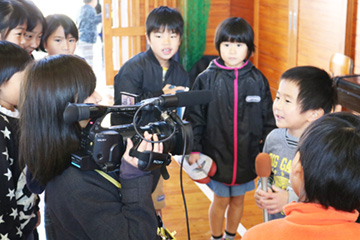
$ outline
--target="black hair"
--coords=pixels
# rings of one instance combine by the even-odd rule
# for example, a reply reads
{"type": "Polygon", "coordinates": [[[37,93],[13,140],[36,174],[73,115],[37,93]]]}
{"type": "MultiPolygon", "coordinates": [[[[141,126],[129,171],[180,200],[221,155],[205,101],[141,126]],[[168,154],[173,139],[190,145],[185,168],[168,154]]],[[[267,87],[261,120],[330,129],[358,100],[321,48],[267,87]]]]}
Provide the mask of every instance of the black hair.
{"type": "Polygon", "coordinates": [[[0,39],[5,40],[11,30],[15,28],[19,25],[22,25],[26,23],[28,14],[27,13],[23,8],[22,4],[20,2],[14,1],[6,1],[2,2],[1,0],[1,3],[0,8],[1,6],[0,15],[0,39]]]}
{"type": "Polygon", "coordinates": [[[44,32],[46,28],[46,21],[42,13],[38,7],[31,1],[27,0],[17,0],[20,1],[22,3],[25,9],[28,14],[27,19],[27,27],[26,31],[27,31],[31,32],[37,25],[39,21],[40,22],[42,26],[44,32]]]}
{"type": "Polygon", "coordinates": [[[247,60],[255,50],[254,39],[254,33],[252,28],[248,22],[244,19],[240,17],[232,17],[226,19],[220,23],[216,30],[215,38],[214,43],[215,41],[215,47],[220,56],[220,44],[223,42],[238,42],[245,43],[248,49],[247,60]]]}
{"type": "Polygon", "coordinates": [[[0,33],[2,29],[7,28],[7,22],[11,13],[13,9],[12,8],[9,0],[1,0],[0,3],[0,33]]]}
{"type": "Polygon", "coordinates": [[[96,85],[96,77],[90,66],[82,59],[73,55],[54,55],[42,59],[29,66],[26,70],[26,77],[23,83],[20,98],[20,145],[19,150],[21,162],[27,165],[34,178],[38,180],[41,184],[45,184],[61,173],[70,166],[71,158],[71,154],[79,149],[80,143],[80,126],[78,122],[71,124],[64,123],[63,114],[68,103],[82,103],[94,92],[96,85]]]}
{"type": "Polygon", "coordinates": [[[328,114],[311,123],[301,136],[298,147],[300,154],[300,161],[303,169],[304,175],[305,202],[313,202],[318,203],[327,208],[332,207],[338,210],[350,212],[360,207],[360,117],[349,113],[342,112],[336,113],[328,114]]]}
{"type": "Polygon", "coordinates": [[[27,52],[26,50],[15,44],[7,41],[0,41],[0,85],[4,84],[3,83],[8,81],[15,73],[23,71],[28,63],[32,60],[30,56],[27,52]]]}
{"type": "Polygon", "coordinates": [[[66,15],[62,14],[55,14],[51,15],[48,15],[46,18],[47,24],[47,28],[44,33],[41,41],[40,48],[41,50],[45,51],[44,45],[47,41],[50,35],[60,26],[62,26],[64,30],[65,36],[66,37],[70,34],[78,41],[79,38],[78,29],[76,25],[72,19],[66,15]]]}
{"type": "Polygon", "coordinates": [[[311,109],[315,110],[320,108],[324,110],[324,113],[328,113],[335,108],[335,106],[337,103],[337,93],[336,88],[331,78],[328,73],[324,70],[311,66],[299,66],[290,69],[283,73],[280,80],[290,81],[295,83],[299,87],[299,92],[297,100],[301,107],[301,113],[305,112],[311,109]]]}
{"type": "Polygon", "coordinates": [[[153,9],[149,14],[146,19],[146,33],[149,37],[151,32],[168,29],[169,30],[180,35],[180,39],[183,35],[184,21],[179,11],[175,10],[177,9],[170,8],[166,6],[160,6],[160,7],[153,9]]]}

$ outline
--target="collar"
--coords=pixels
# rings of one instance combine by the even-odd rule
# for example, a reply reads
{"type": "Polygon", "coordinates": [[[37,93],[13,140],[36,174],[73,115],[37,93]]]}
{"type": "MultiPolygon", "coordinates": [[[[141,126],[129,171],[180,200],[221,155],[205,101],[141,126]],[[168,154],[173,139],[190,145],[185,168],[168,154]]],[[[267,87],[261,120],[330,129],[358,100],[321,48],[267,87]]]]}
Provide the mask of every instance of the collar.
{"type": "Polygon", "coordinates": [[[19,113],[18,109],[14,108],[16,109],[13,111],[11,111],[7,109],[0,105],[0,112],[7,116],[14,118],[20,119],[19,118],[19,113]]]}
{"type": "Polygon", "coordinates": [[[347,222],[355,222],[360,213],[356,210],[351,211],[353,212],[348,212],[337,210],[332,207],[326,208],[319,204],[315,203],[292,202],[284,207],[284,211],[286,215],[286,220],[297,224],[306,225],[326,225],[337,224],[347,222]]]}
{"type": "Polygon", "coordinates": [[[218,58],[213,60],[216,66],[223,69],[230,70],[238,70],[243,68],[247,65],[249,64],[249,60],[247,60],[239,67],[235,68],[231,67],[227,67],[222,59],[220,57],[218,58]]]}

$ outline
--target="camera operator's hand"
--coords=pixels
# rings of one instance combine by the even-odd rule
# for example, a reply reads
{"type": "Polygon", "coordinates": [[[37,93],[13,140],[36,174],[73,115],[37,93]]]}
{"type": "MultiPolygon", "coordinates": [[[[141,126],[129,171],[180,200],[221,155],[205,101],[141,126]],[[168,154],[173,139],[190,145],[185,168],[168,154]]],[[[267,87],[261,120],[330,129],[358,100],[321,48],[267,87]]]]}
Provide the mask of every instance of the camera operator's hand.
{"type": "MultiPolygon", "coordinates": [[[[154,143],[154,148],[152,148],[152,143],[146,141],[142,141],[139,146],[138,145],[137,151],[141,152],[146,151],[151,151],[161,153],[163,152],[163,144],[161,143],[154,143]]],[[[130,138],[128,138],[127,141],[127,145],[126,150],[123,156],[124,159],[133,166],[136,167],[138,167],[138,162],[139,160],[137,158],[129,156],[129,152],[130,150],[133,146],[133,144],[130,138]]],[[[151,140],[152,137],[154,141],[158,141],[158,138],[156,134],[151,135],[147,132],[145,132],[144,135],[145,139],[150,140],[151,140]]]]}
{"type": "Polygon", "coordinates": [[[200,158],[200,153],[191,153],[189,156],[189,164],[191,165],[197,162],[200,158]]]}
{"type": "Polygon", "coordinates": [[[175,86],[168,84],[166,84],[162,90],[164,94],[174,94],[178,91],[183,90],[185,90],[185,87],[181,86],[175,86]]]}
{"type": "MultiPolygon", "coordinates": [[[[146,175],[150,173],[149,171],[143,171],[138,168],[138,164],[139,160],[138,158],[132,157],[129,154],[130,150],[133,146],[133,144],[130,138],[128,138],[127,141],[127,145],[125,153],[123,154],[122,161],[120,165],[120,177],[124,179],[131,179],[146,175]]],[[[152,143],[146,141],[142,141],[139,146],[138,145],[137,151],[141,152],[146,151],[151,151],[155,152],[162,153],[163,149],[163,144],[161,143],[157,143],[153,144],[155,146],[153,147],[152,147],[152,143]]],[[[158,141],[158,139],[157,135],[151,135],[147,132],[145,132],[144,135],[145,139],[150,140],[151,140],[152,137],[154,141],[158,141]]]]}

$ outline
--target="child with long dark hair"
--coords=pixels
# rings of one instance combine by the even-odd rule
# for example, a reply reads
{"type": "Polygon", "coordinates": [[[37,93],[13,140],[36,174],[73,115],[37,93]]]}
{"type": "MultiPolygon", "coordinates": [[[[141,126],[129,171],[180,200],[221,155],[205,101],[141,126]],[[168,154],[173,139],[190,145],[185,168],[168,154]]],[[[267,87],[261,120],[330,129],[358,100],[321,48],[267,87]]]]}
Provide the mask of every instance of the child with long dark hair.
{"type": "MultiPolygon", "coordinates": [[[[129,138],[127,142],[127,148],[123,156],[119,172],[84,171],[71,164],[71,154],[79,150],[81,137],[80,130],[88,124],[86,120],[69,124],[64,121],[63,117],[64,111],[68,103],[98,103],[102,98],[95,92],[96,80],[95,75],[90,66],[81,58],[71,55],[54,55],[40,60],[27,69],[27,77],[23,86],[22,98],[20,103],[21,109],[20,125],[21,129],[20,144],[20,158],[26,163],[33,178],[32,180],[45,187],[45,224],[47,239],[155,239],[157,234],[157,220],[151,197],[154,176],[149,172],[142,171],[137,168],[138,160],[129,156],[129,151],[133,144],[129,138]]],[[[152,145],[144,141],[138,146],[138,151],[151,150],[152,145]]],[[[154,144],[154,152],[162,152],[162,144],[154,144]]],[[[150,140],[152,136],[146,133],[145,138],[150,140]]]]}

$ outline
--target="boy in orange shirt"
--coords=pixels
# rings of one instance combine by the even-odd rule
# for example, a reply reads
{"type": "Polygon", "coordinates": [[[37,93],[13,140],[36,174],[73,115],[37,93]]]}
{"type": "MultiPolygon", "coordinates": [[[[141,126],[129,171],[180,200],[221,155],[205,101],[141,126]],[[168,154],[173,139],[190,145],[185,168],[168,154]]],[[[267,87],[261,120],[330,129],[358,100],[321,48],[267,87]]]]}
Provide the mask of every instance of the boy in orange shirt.
{"type": "Polygon", "coordinates": [[[312,123],[301,136],[296,155],[292,163],[290,178],[291,184],[295,192],[299,197],[299,202],[290,203],[284,207],[285,218],[275,220],[258,225],[248,230],[242,240],[281,239],[290,239],[294,240],[307,239],[325,239],[329,240],[342,239],[359,239],[360,233],[360,225],[355,222],[360,213],[356,210],[360,205],[360,117],[348,113],[332,113],[324,116],[312,123]]]}

